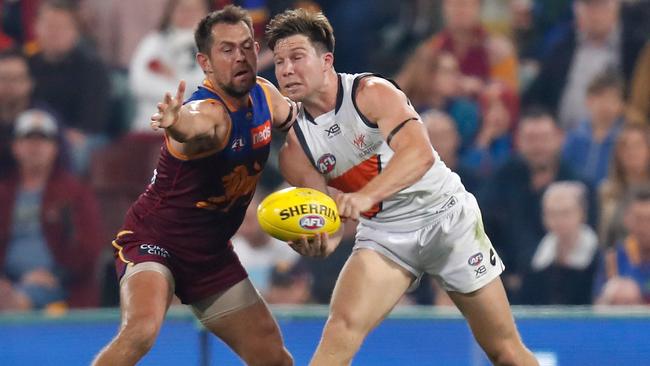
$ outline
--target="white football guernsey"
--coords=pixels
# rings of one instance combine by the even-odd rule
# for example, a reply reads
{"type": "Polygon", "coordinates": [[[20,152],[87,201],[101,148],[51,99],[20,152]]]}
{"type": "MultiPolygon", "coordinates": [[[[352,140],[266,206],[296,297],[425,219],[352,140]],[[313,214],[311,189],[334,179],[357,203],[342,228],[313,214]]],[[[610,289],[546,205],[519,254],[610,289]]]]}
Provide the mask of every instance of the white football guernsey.
{"type": "MultiPolygon", "coordinates": [[[[358,191],[382,171],[389,162],[393,154],[376,124],[369,121],[357,109],[355,98],[357,86],[361,79],[374,74],[348,74],[340,73],[337,97],[336,108],[313,119],[304,108],[300,109],[294,128],[297,136],[307,156],[318,171],[326,177],[328,185],[346,193],[358,191]]],[[[458,203],[453,194],[466,192],[458,175],[452,172],[440,159],[439,155],[434,151],[435,163],[419,181],[381,202],[364,214],[360,221],[365,225],[393,231],[411,231],[430,224],[438,216],[458,203]]]]}

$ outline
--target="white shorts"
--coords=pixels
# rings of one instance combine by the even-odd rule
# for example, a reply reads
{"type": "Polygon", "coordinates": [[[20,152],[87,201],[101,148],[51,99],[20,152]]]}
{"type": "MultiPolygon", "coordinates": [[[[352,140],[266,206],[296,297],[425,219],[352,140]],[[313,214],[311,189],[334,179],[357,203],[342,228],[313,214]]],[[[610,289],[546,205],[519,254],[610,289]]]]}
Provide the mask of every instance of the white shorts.
{"type": "Polygon", "coordinates": [[[463,192],[454,195],[444,204],[439,216],[429,225],[412,232],[393,232],[385,231],[361,223],[358,225],[354,250],[363,249],[375,250],[413,274],[415,279],[410,289],[416,288],[423,274],[428,273],[438,280],[445,290],[463,293],[468,293],[478,290],[500,275],[505,268],[484,231],[480,210],[476,200],[471,193],[463,192]]]}

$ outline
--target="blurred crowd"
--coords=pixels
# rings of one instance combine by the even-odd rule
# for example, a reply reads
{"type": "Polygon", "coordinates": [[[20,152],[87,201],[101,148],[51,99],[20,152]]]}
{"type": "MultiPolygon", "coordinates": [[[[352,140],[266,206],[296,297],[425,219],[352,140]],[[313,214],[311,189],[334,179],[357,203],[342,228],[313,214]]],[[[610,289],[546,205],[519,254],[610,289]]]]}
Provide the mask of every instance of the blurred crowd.
{"type": "MultiPolygon", "coordinates": [[[[338,34],[335,65],[338,72],[376,72],[395,79],[420,113],[434,148],[480,202],[486,231],[506,264],[504,282],[512,304],[567,305],[601,304],[606,305],[650,304],[650,22],[650,0],[330,0],[326,1],[250,0],[0,0],[0,311],[39,309],[57,313],[69,308],[118,305],[118,291],[111,242],[120,227],[125,212],[151,179],[163,137],[149,129],[149,118],[164,92],[174,90],[182,78],[192,91],[204,78],[195,60],[193,27],[207,13],[232,2],[250,10],[261,46],[259,74],[273,80],[272,57],[263,40],[264,27],[272,15],[292,6],[324,11],[338,34]]],[[[270,303],[328,303],[336,278],[354,243],[354,227],[347,225],[345,239],[334,254],[325,260],[300,257],[284,243],[271,238],[259,229],[254,211],[261,198],[284,184],[275,160],[281,140],[274,140],[275,149],[244,223],[232,243],[255,284],[270,303]]],[[[404,297],[403,304],[447,305],[450,301],[431,278],[425,278],[418,289],[404,297]]]]}

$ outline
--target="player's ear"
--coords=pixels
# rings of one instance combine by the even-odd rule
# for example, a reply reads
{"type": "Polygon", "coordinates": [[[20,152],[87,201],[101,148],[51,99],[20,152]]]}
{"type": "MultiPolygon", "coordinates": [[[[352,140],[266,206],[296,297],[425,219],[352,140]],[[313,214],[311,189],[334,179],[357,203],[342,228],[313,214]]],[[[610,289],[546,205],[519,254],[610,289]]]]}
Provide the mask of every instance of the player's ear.
{"type": "Polygon", "coordinates": [[[205,74],[208,74],[213,72],[211,63],[210,62],[208,56],[203,53],[199,52],[196,55],[196,59],[198,63],[202,69],[205,74]]]}
{"type": "Polygon", "coordinates": [[[325,52],[322,56],[324,63],[324,69],[327,70],[333,68],[334,58],[333,53],[329,52],[325,52]]]}
{"type": "Polygon", "coordinates": [[[255,52],[258,53],[259,53],[260,49],[260,45],[259,42],[254,42],[255,52]]]}

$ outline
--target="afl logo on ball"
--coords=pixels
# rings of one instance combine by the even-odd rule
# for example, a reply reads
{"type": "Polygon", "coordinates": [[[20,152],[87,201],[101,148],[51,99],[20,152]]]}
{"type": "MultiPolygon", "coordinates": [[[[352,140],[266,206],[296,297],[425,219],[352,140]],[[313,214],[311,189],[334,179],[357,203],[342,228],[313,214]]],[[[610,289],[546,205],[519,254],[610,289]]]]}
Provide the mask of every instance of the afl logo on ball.
{"type": "Polygon", "coordinates": [[[299,223],[300,225],[303,229],[314,230],[321,228],[325,225],[325,221],[323,217],[322,216],[314,215],[309,215],[300,219],[299,223]]]}
{"type": "Polygon", "coordinates": [[[334,168],[336,164],[336,159],[334,155],[328,153],[320,157],[317,162],[317,167],[321,174],[325,174],[331,172],[334,168]]]}

